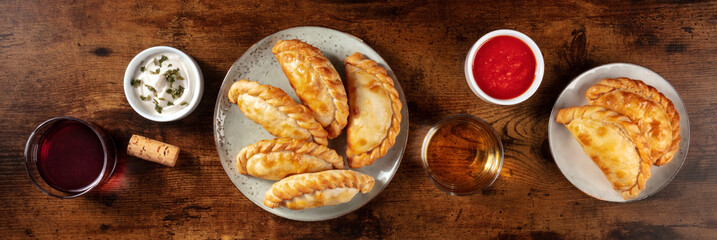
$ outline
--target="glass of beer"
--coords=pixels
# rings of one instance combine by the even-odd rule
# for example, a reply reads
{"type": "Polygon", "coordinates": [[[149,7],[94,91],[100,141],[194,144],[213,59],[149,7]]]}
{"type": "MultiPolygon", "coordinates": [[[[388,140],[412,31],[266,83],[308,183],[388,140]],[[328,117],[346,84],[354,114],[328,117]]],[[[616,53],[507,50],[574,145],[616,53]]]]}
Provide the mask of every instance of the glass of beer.
{"type": "Polygon", "coordinates": [[[421,155],[423,167],[431,182],[440,189],[452,195],[469,195],[477,192],[484,188],[489,186],[498,178],[503,162],[503,149],[502,144],[495,130],[482,119],[469,115],[453,115],[442,120],[430,129],[423,142],[421,155]]]}

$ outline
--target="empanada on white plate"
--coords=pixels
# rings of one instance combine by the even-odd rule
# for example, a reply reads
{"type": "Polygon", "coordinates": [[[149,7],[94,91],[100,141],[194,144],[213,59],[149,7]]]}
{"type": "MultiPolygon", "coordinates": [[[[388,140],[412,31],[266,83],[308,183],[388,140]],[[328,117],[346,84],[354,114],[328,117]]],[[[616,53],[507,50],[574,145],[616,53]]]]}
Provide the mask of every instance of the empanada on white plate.
{"type": "Polygon", "coordinates": [[[659,166],[670,162],[679,148],[680,137],[679,115],[675,109],[673,103],[661,93],[654,88],[643,83],[642,81],[625,78],[619,78],[615,79],[604,79],[589,88],[586,92],[586,98],[591,105],[598,105],[615,111],[628,117],[639,126],[646,138],[651,151],[650,156],[654,164],[659,166]]]}
{"type": "Polygon", "coordinates": [[[279,139],[263,140],[247,146],[240,151],[237,156],[237,168],[240,173],[270,180],[280,180],[289,175],[316,172],[327,170],[344,168],[343,158],[336,153],[333,149],[306,140],[292,139],[279,139]]]}
{"type": "Polygon", "coordinates": [[[345,59],[346,75],[350,110],[349,121],[347,128],[347,154],[349,166],[353,168],[358,168],[372,164],[377,159],[382,157],[393,146],[396,137],[400,130],[401,115],[400,111],[402,106],[392,78],[388,76],[386,70],[378,65],[375,61],[367,59],[360,53],[356,52],[345,59]]]}
{"type": "Polygon", "coordinates": [[[311,140],[323,145],[328,145],[327,133],[317,121],[313,117],[310,110],[304,106],[295,102],[281,89],[268,85],[263,85],[253,81],[242,79],[232,84],[228,94],[229,101],[237,104],[239,108],[248,118],[264,127],[271,134],[280,138],[287,138],[311,140]]]}
{"type": "Polygon", "coordinates": [[[559,111],[556,121],[565,125],[580,144],[585,152],[601,170],[616,191],[620,192],[624,199],[632,199],[637,197],[651,175],[650,168],[652,164],[649,155],[649,148],[644,137],[641,133],[639,127],[628,118],[614,111],[598,106],[589,106],[564,108],[559,111]]]}
{"type": "Polygon", "coordinates": [[[297,210],[325,206],[336,205],[350,201],[358,192],[367,193],[371,191],[374,185],[375,181],[373,177],[353,170],[329,170],[315,173],[308,173],[293,175],[283,179],[273,184],[271,188],[266,192],[264,203],[269,208],[285,207],[293,210],[297,210]]]}
{"type": "Polygon", "coordinates": [[[280,40],[273,46],[272,50],[283,71],[287,77],[292,87],[303,104],[313,111],[313,116],[326,130],[330,139],[336,138],[347,124],[348,110],[346,91],[339,75],[329,60],[324,57],[319,49],[311,45],[296,39],[290,40],[280,40]]]}

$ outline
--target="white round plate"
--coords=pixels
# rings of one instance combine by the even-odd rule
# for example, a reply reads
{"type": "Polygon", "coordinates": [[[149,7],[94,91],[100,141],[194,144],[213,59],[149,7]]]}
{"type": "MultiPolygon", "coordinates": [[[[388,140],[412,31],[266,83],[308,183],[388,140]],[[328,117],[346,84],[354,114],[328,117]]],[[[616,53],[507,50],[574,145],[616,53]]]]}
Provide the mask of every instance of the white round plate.
{"type": "Polygon", "coordinates": [[[644,199],[658,192],[668,184],[676,175],[683,164],[687,154],[690,138],[690,130],[689,121],[684,103],[674,88],[662,77],[649,69],[638,65],[625,63],[613,63],[600,66],[587,71],[575,78],[563,91],[558,98],[552,110],[549,122],[549,143],[551,151],[556,163],[563,174],[573,185],[588,195],[601,200],[613,202],[630,202],[644,199]],[[616,192],[601,171],[583,151],[580,145],[564,125],[556,122],[557,112],[561,109],[574,106],[588,105],[585,95],[587,89],[604,78],[625,77],[632,79],[641,80],[646,84],[654,87],[672,101],[680,117],[681,139],[678,151],[671,162],[660,167],[656,166],[651,167],[651,176],[646,183],[646,187],[637,198],[630,200],[624,200],[620,194],[616,192]]]}
{"type": "MultiPolygon", "coordinates": [[[[391,180],[398,168],[406,145],[408,134],[408,111],[404,94],[394,74],[386,62],[371,48],[358,38],[336,30],[319,27],[295,27],[274,33],[253,45],[236,61],[226,75],[219,92],[214,115],[214,132],[216,144],[221,162],[230,179],[247,198],[266,211],[285,218],[302,221],[317,221],[335,218],[351,212],[363,206],[380,193],[391,180]],[[236,168],[236,154],[244,147],[260,140],[274,138],[261,126],[248,119],[237,107],[229,102],[227,95],[231,85],[242,78],[281,88],[291,96],[295,101],[300,102],[271,51],[277,40],[300,39],[320,49],[325,57],[331,61],[342,78],[345,77],[343,59],[355,52],[360,52],[386,69],[389,75],[393,80],[403,105],[402,112],[401,130],[396,139],[396,143],[382,159],[377,159],[372,165],[354,170],[373,176],[375,180],[374,188],[367,194],[357,194],[350,202],[334,206],[328,206],[303,210],[291,210],[284,208],[270,209],[263,204],[264,195],[274,182],[239,174],[236,168]]],[[[345,157],[346,140],[344,133],[337,138],[329,141],[329,147],[336,150],[340,155],[345,157]]]]}

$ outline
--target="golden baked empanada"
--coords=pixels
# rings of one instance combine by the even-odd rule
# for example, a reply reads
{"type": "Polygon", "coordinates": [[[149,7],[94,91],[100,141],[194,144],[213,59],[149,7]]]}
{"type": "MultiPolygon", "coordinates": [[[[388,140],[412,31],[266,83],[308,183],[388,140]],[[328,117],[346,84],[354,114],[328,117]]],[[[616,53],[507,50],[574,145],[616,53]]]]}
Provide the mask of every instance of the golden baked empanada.
{"type": "Polygon", "coordinates": [[[268,132],[277,137],[312,140],[320,144],[327,145],[327,133],[311,114],[310,110],[304,106],[295,102],[281,89],[268,85],[263,85],[253,81],[243,79],[236,82],[232,85],[228,95],[230,102],[237,104],[239,108],[248,118],[264,127],[268,132]]]}
{"type": "Polygon", "coordinates": [[[319,49],[297,39],[283,41],[281,40],[276,43],[272,50],[283,71],[287,77],[291,85],[303,104],[313,111],[313,116],[326,130],[330,139],[336,138],[347,124],[348,109],[346,91],[338,73],[328,59],[324,57],[319,49]]]}
{"type": "Polygon", "coordinates": [[[624,199],[636,198],[644,188],[647,180],[650,176],[650,168],[652,164],[649,158],[649,148],[637,125],[632,122],[629,118],[614,111],[598,106],[584,106],[562,109],[558,112],[556,121],[564,124],[581,145],[584,151],[602,171],[612,185],[614,189],[621,193],[624,199]]]}
{"type": "Polygon", "coordinates": [[[590,105],[598,105],[615,111],[626,116],[639,126],[644,135],[646,136],[648,145],[651,150],[650,157],[653,163],[659,166],[668,163],[673,157],[679,147],[680,136],[679,115],[675,109],[672,102],[654,88],[643,83],[642,81],[625,78],[619,78],[615,79],[605,79],[589,88],[586,92],[586,97],[590,105]]]}
{"type": "Polygon", "coordinates": [[[318,172],[335,168],[340,169],[344,168],[343,158],[338,155],[333,149],[306,140],[292,139],[274,139],[272,140],[262,140],[258,142],[247,146],[240,151],[237,156],[237,168],[240,173],[270,180],[279,180],[289,175],[314,172],[318,172]]]}
{"type": "Polygon", "coordinates": [[[374,185],[375,181],[373,177],[362,173],[350,170],[329,170],[321,172],[298,174],[287,177],[273,184],[271,188],[266,192],[264,203],[267,207],[273,208],[280,207],[286,207],[293,210],[297,210],[325,206],[336,205],[350,201],[358,192],[367,193],[371,191],[374,185]]]}
{"type": "Polygon", "coordinates": [[[350,114],[347,129],[347,154],[349,166],[353,168],[358,168],[372,164],[377,159],[385,155],[395,142],[396,137],[400,130],[401,112],[402,105],[392,78],[388,76],[386,70],[378,65],[375,61],[366,59],[361,53],[356,52],[345,59],[346,75],[349,97],[350,114]]]}

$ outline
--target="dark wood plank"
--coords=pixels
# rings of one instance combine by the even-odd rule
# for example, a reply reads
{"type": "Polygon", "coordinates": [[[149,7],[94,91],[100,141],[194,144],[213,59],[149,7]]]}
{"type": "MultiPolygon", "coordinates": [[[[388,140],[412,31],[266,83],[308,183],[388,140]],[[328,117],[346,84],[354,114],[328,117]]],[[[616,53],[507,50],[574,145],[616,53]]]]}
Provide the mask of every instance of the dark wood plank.
{"type": "Polygon", "coordinates": [[[714,239],[717,233],[717,154],[717,94],[715,59],[717,55],[717,3],[706,1],[554,1],[417,2],[409,1],[287,1],[275,2],[253,1],[160,1],[8,1],[0,2],[0,126],[0,233],[11,238],[323,238],[383,238],[622,239],[714,239]],[[297,222],[276,217],[251,203],[234,187],[219,163],[212,133],[212,115],[217,93],[228,68],[253,43],[278,30],[301,25],[326,26],[358,36],[378,51],[392,67],[405,92],[410,113],[410,137],[402,165],[390,185],[376,199],[355,212],[333,220],[311,223],[297,222]],[[587,69],[611,62],[632,62],[654,70],[670,81],[684,99],[690,117],[691,131],[690,151],[684,166],[673,182],[656,195],[635,203],[617,204],[598,201],[580,192],[565,179],[548,153],[547,124],[552,103],[571,79],[587,69]],[[113,134],[118,148],[123,150],[131,134],[140,134],[175,144],[183,148],[179,164],[173,169],[123,156],[118,173],[101,190],[76,199],[58,200],[44,195],[29,182],[22,159],[25,141],[36,125],[55,116],[73,116],[94,122],[113,134]],[[472,114],[488,121],[501,134],[506,152],[505,167],[495,185],[471,197],[452,197],[438,190],[427,180],[420,163],[420,143],[431,125],[446,116],[460,113],[472,114]],[[205,75],[205,93],[199,108],[186,119],[170,123],[154,123],[133,112],[123,96],[122,77],[129,60],[144,48],[164,44],[182,49],[198,61],[205,75]],[[529,101],[513,106],[495,106],[477,99],[466,85],[462,65],[468,50],[477,38],[493,29],[512,28],[530,35],[541,48],[547,65],[541,88],[529,101]]]}

